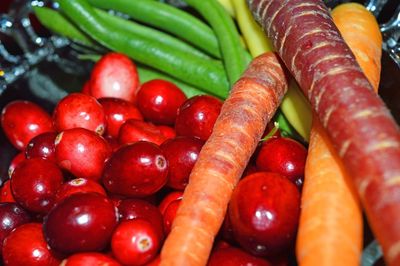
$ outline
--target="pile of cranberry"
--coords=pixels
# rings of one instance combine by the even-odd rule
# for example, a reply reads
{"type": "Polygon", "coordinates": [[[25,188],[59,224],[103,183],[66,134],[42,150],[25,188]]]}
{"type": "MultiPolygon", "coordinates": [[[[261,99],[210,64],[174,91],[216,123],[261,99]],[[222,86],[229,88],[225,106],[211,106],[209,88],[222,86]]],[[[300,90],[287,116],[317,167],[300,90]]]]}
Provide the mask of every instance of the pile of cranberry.
{"type": "MultiPolygon", "coordinates": [[[[8,103],[3,109],[1,115],[1,126],[8,139],[19,152],[12,161],[9,168],[9,179],[1,186],[0,205],[0,254],[4,265],[68,265],[158,265],[159,255],[164,239],[168,235],[191,171],[221,109],[222,101],[212,96],[204,95],[189,98],[173,83],[163,80],[153,80],[140,84],[136,67],[132,61],[122,54],[110,53],[101,58],[94,66],[89,80],[81,91],[69,94],[59,101],[51,115],[34,102],[19,100],[8,103]]],[[[209,261],[209,265],[286,265],[294,244],[300,211],[300,194],[306,156],[306,148],[295,140],[280,136],[279,131],[259,145],[234,192],[227,214],[209,261]]]]}

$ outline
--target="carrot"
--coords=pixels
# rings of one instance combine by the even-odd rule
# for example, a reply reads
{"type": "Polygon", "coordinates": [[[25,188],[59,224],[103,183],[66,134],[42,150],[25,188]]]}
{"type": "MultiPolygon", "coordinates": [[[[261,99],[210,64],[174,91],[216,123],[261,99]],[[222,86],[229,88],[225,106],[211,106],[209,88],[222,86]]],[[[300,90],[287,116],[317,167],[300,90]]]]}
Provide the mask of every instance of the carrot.
{"type": "Polygon", "coordinates": [[[359,195],[371,228],[382,247],[385,259],[388,265],[400,265],[400,223],[396,222],[400,219],[400,135],[399,128],[387,108],[377,94],[357,63],[355,58],[334,24],[328,9],[322,1],[310,0],[247,0],[255,18],[259,21],[267,34],[272,40],[280,56],[296,79],[311,104],[345,166],[359,195]]]}
{"type": "Polygon", "coordinates": [[[189,183],[184,192],[182,201],[172,226],[172,230],[165,242],[161,254],[161,265],[206,265],[215,237],[223,221],[232,192],[257,145],[267,124],[277,109],[287,89],[287,81],[281,65],[273,52],[261,55],[253,60],[241,77],[234,85],[228,97],[225,101],[210,137],[204,145],[189,178],[189,183]]]}

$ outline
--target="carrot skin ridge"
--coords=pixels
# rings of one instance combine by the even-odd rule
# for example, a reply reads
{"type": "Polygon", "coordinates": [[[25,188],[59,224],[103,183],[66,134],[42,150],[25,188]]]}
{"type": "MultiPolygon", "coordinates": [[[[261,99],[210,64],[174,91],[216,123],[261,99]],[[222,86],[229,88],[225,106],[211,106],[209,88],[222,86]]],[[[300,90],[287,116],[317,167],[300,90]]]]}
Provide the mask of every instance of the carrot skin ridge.
{"type": "Polygon", "coordinates": [[[400,265],[400,223],[396,223],[400,216],[400,135],[398,126],[380,97],[374,93],[371,85],[361,70],[349,48],[345,43],[333,22],[328,10],[322,1],[300,0],[288,0],[284,1],[270,0],[248,0],[249,7],[277,48],[280,56],[300,85],[327,132],[350,174],[360,197],[372,230],[382,247],[385,259],[389,265],[400,265]]]}
{"type": "Polygon", "coordinates": [[[238,81],[234,85],[228,97],[225,101],[214,127],[212,134],[203,147],[189,178],[189,183],[184,192],[183,198],[172,226],[171,232],[165,241],[161,254],[161,265],[206,265],[215,237],[223,221],[232,192],[257,145],[267,124],[277,109],[288,86],[286,76],[280,62],[275,54],[271,52],[261,55],[254,59],[238,81]]]}

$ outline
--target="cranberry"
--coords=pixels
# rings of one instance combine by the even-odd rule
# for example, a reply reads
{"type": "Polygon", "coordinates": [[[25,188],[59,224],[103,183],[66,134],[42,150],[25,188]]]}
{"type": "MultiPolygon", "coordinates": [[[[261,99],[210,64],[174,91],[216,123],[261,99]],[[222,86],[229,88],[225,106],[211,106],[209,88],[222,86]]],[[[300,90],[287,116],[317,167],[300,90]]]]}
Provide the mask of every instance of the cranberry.
{"type": "Polygon", "coordinates": [[[89,80],[85,82],[80,92],[84,94],[90,95],[90,82],[89,80]]]}
{"type": "Polygon", "coordinates": [[[216,249],[211,253],[207,266],[222,266],[220,265],[229,266],[271,266],[273,265],[263,258],[256,257],[238,248],[234,247],[228,247],[224,248],[216,249]]]}
{"type": "Polygon", "coordinates": [[[175,137],[176,137],[176,133],[174,128],[169,126],[163,125],[157,125],[157,127],[160,131],[162,134],[163,135],[164,135],[166,139],[171,139],[175,137]]]}
{"type": "Polygon", "coordinates": [[[116,228],[111,241],[111,247],[113,254],[119,262],[125,265],[143,265],[155,258],[161,245],[157,231],[149,221],[141,219],[137,219],[133,220],[123,221],[116,228]]]}
{"type": "Polygon", "coordinates": [[[121,221],[126,220],[139,219],[144,219],[152,223],[157,231],[160,239],[164,239],[163,217],[161,213],[157,207],[144,200],[138,199],[125,199],[120,202],[118,206],[119,220],[121,221]]]}
{"type": "Polygon", "coordinates": [[[61,266],[87,266],[91,265],[96,266],[121,266],[121,264],[108,255],[98,252],[84,252],[80,253],[77,253],[70,256],[62,261],[61,266]]]}
{"type": "Polygon", "coordinates": [[[148,141],[159,145],[164,142],[166,138],[158,128],[154,125],[148,122],[143,121],[134,119],[129,119],[121,126],[118,139],[120,144],[130,144],[139,141],[148,141]]]}
{"type": "Polygon", "coordinates": [[[60,263],[59,254],[56,254],[54,251],[50,250],[44,238],[42,230],[42,225],[39,223],[27,223],[19,226],[6,237],[3,243],[3,261],[5,265],[14,266],[18,265],[43,266],[43,265],[50,266],[58,266],[60,263]]]}
{"type": "Polygon", "coordinates": [[[122,99],[114,98],[102,98],[98,100],[103,107],[106,117],[107,124],[106,135],[116,138],[118,137],[120,127],[126,120],[131,119],[143,120],[143,116],[133,103],[122,99]]]}
{"type": "Polygon", "coordinates": [[[170,233],[172,226],[172,224],[176,216],[176,214],[181,202],[181,199],[180,199],[172,201],[168,206],[167,206],[162,214],[163,216],[164,230],[166,235],[168,235],[170,233]]]}
{"type": "Polygon", "coordinates": [[[34,137],[42,133],[50,131],[54,131],[52,117],[43,109],[34,103],[27,101],[22,101],[18,100],[9,103],[3,108],[1,116],[1,124],[5,134],[12,145],[13,145],[20,150],[24,150],[29,141],[34,137]]]}
{"type": "Polygon", "coordinates": [[[119,149],[121,146],[116,138],[114,138],[108,135],[104,136],[104,138],[107,142],[109,145],[112,152],[112,153],[119,149]]]}
{"type": "Polygon", "coordinates": [[[168,81],[159,79],[156,79],[143,83],[140,87],[137,94],[137,105],[139,109],[143,114],[146,120],[159,124],[173,125],[176,119],[178,108],[184,103],[187,98],[180,88],[168,81]]]}
{"type": "Polygon", "coordinates": [[[161,201],[158,207],[161,213],[163,214],[167,208],[173,201],[177,200],[181,200],[183,196],[183,191],[173,191],[169,193],[161,200],[161,201]]]}
{"type": "Polygon", "coordinates": [[[0,202],[16,202],[14,196],[12,195],[11,186],[11,180],[9,179],[4,182],[0,190],[0,202]]]}
{"type": "Polygon", "coordinates": [[[113,52],[105,55],[96,63],[92,71],[90,79],[90,93],[96,98],[112,97],[116,98],[120,98],[131,102],[135,102],[137,90],[139,85],[139,79],[136,66],[128,57],[122,54],[113,52]]]}
{"type": "Polygon", "coordinates": [[[161,261],[161,259],[160,255],[157,255],[154,259],[147,263],[146,266],[159,266],[161,261]]]}
{"type": "Polygon", "coordinates": [[[82,178],[91,179],[97,181],[101,178],[105,162],[111,154],[111,148],[106,140],[92,131],[81,128],[74,128],[62,132],[57,136],[55,144],[56,158],[58,165],[63,169],[68,171],[78,178],[82,178]]]}
{"type": "Polygon", "coordinates": [[[21,207],[18,204],[10,202],[4,202],[0,204],[0,256],[4,240],[12,230],[23,224],[30,222],[31,218],[29,214],[21,207]]]}
{"type": "Polygon", "coordinates": [[[84,128],[95,132],[100,135],[104,133],[106,124],[106,120],[105,115],[103,108],[99,102],[92,96],[81,93],[71,93],[59,101],[55,108],[53,115],[54,124],[57,130],[61,131],[74,128],[84,128]]]}
{"type": "Polygon", "coordinates": [[[107,162],[104,170],[103,181],[104,186],[109,192],[125,196],[140,197],[151,195],[161,189],[165,184],[167,180],[168,168],[168,163],[160,148],[156,145],[152,143],[144,141],[140,141],[133,144],[125,146],[116,151],[107,162]]]}
{"type": "Polygon", "coordinates": [[[55,146],[54,144],[57,134],[56,132],[47,132],[39,135],[31,139],[26,148],[25,153],[26,158],[30,159],[33,158],[40,157],[38,158],[48,159],[55,162],[56,161],[55,154],[55,146]]]}
{"type": "Polygon", "coordinates": [[[97,193],[78,193],[71,195],[63,200],[52,209],[44,219],[43,228],[46,240],[50,247],[58,251],[68,254],[78,252],[99,251],[105,248],[109,242],[113,231],[118,221],[116,209],[111,201],[104,196],[97,193]]]}
{"type": "Polygon", "coordinates": [[[55,202],[55,193],[62,184],[63,182],[63,174],[57,165],[51,161],[39,158],[34,158],[32,159],[28,159],[19,164],[15,169],[11,179],[11,189],[16,202],[28,210],[32,212],[44,214],[48,212],[53,206],[55,202]]]}
{"type": "Polygon", "coordinates": [[[77,178],[75,179],[70,180],[67,182],[63,183],[56,193],[56,202],[58,203],[60,202],[67,197],[73,194],[83,192],[81,193],[88,192],[95,192],[100,194],[106,196],[106,193],[104,189],[98,182],[88,179],[81,178],[77,178]]]}
{"type": "Polygon", "coordinates": [[[297,230],[299,220],[300,206],[300,193],[296,186],[285,177],[279,174],[267,172],[258,172],[246,177],[239,182],[232,195],[229,207],[229,214],[231,223],[235,238],[244,249],[255,255],[267,256],[277,254],[282,252],[293,245],[297,230]]]}
{"type": "Polygon", "coordinates": [[[160,146],[168,161],[169,166],[168,181],[167,185],[173,189],[182,190],[185,188],[189,180],[189,176],[194,165],[197,160],[199,154],[204,142],[197,138],[191,137],[180,136],[166,141],[160,146]]]}
{"type": "Polygon", "coordinates": [[[21,151],[22,152],[16,153],[18,154],[14,156],[9,166],[8,171],[8,175],[10,179],[11,177],[13,172],[16,166],[20,163],[26,159],[25,152],[21,151]]]}
{"type": "Polygon", "coordinates": [[[262,144],[256,159],[257,168],[261,171],[268,171],[278,173],[288,178],[294,183],[300,179],[300,184],[304,176],[304,172],[307,155],[307,150],[302,144],[290,138],[284,137],[272,138],[266,141],[262,144]]]}
{"type": "Polygon", "coordinates": [[[178,135],[190,136],[197,137],[205,141],[211,134],[213,127],[222,107],[222,101],[212,96],[206,95],[198,95],[200,96],[195,96],[189,99],[179,108],[178,113],[175,124],[175,129],[178,135]]]}

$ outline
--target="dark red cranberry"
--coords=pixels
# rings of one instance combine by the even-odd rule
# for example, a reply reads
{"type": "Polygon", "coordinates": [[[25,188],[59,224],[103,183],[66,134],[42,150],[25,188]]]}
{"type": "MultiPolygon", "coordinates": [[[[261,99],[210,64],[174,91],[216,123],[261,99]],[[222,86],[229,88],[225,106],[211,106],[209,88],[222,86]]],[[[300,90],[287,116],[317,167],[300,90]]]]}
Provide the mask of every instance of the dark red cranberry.
{"type": "Polygon", "coordinates": [[[298,226],[300,210],[300,193],[296,186],[285,177],[279,174],[268,172],[258,172],[246,177],[239,182],[233,193],[229,206],[229,214],[231,223],[235,238],[243,248],[254,255],[267,256],[278,254],[293,246],[298,226]]]}
{"type": "Polygon", "coordinates": [[[104,139],[106,140],[109,145],[112,152],[112,153],[119,149],[121,146],[116,138],[111,137],[106,135],[105,137],[104,135],[104,139]]]}
{"type": "Polygon", "coordinates": [[[92,131],[81,128],[74,128],[62,132],[57,136],[55,144],[56,158],[58,164],[61,168],[66,170],[73,174],[77,178],[82,178],[91,179],[97,181],[101,178],[105,162],[111,154],[111,148],[106,140],[92,131]]]}
{"type": "Polygon", "coordinates": [[[164,239],[163,217],[161,213],[157,207],[144,200],[138,199],[125,199],[121,200],[118,206],[119,219],[120,221],[136,219],[144,219],[152,223],[154,227],[158,233],[160,239],[164,239]]]}
{"type": "Polygon", "coordinates": [[[45,214],[52,208],[55,202],[55,194],[63,182],[63,174],[57,165],[51,161],[39,158],[35,158],[31,159],[28,159],[19,164],[14,171],[11,180],[11,190],[15,200],[18,203],[26,209],[32,212],[37,213],[45,214]]]}
{"type": "Polygon", "coordinates": [[[13,158],[9,166],[8,171],[8,175],[10,179],[11,177],[13,172],[16,166],[20,163],[26,159],[25,153],[26,152],[22,151],[18,153],[17,153],[13,158]]]}
{"type": "Polygon", "coordinates": [[[206,95],[201,95],[199,96],[195,96],[189,99],[179,108],[178,113],[175,124],[175,128],[177,135],[197,137],[204,141],[208,139],[211,134],[213,127],[222,107],[222,101],[212,96],[206,95]]]}
{"type": "Polygon", "coordinates": [[[173,191],[169,193],[161,200],[161,201],[158,207],[162,215],[164,213],[167,208],[173,201],[177,200],[181,200],[183,196],[183,191],[173,191]]]}
{"type": "Polygon", "coordinates": [[[144,141],[139,141],[121,148],[112,155],[105,165],[103,179],[103,183],[107,191],[124,196],[141,197],[148,196],[160,190],[165,184],[167,180],[168,168],[168,163],[160,148],[156,145],[152,143],[144,141]]]}
{"type": "Polygon", "coordinates": [[[0,190],[0,202],[16,202],[14,196],[12,195],[11,186],[11,180],[9,179],[4,182],[0,190]]]}
{"type": "Polygon", "coordinates": [[[168,206],[167,206],[162,214],[163,216],[164,230],[166,235],[168,235],[170,233],[172,226],[172,224],[176,216],[176,214],[181,202],[181,199],[180,199],[172,201],[168,206]]]}
{"type": "Polygon", "coordinates": [[[150,121],[157,124],[173,125],[176,119],[178,108],[184,103],[187,98],[180,88],[168,81],[159,79],[155,79],[144,83],[140,87],[137,94],[137,105],[139,109],[144,116],[146,120],[150,121]]]}
{"type": "Polygon", "coordinates": [[[50,247],[62,253],[69,254],[79,252],[100,251],[104,249],[109,243],[112,233],[118,221],[117,212],[115,207],[111,200],[100,194],[99,193],[77,193],[69,196],[55,206],[44,219],[43,228],[46,240],[50,247]]]}
{"type": "Polygon", "coordinates": [[[155,258],[146,264],[146,266],[159,266],[161,261],[161,258],[159,254],[155,257],[155,258]]]}
{"type": "Polygon", "coordinates": [[[272,264],[266,260],[252,255],[238,248],[234,247],[228,247],[224,248],[216,249],[211,253],[207,266],[222,266],[220,265],[229,266],[272,266],[272,264]]]}
{"type": "Polygon", "coordinates": [[[30,159],[33,158],[41,158],[50,160],[55,162],[56,161],[55,154],[55,146],[54,144],[57,134],[56,132],[47,132],[39,135],[31,139],[26,148],[25,153],[26,158],[30,159]]]}
{"type": "Polygon", "coordinates": [[[106,121],[105,114],[103,108],[99,102],[92,96],[81,93],[71,93],[66,96],[58,102],[53,113],[53,117],[55,128],[56,126],[57,131],[63,131],[68,129],[77,128],[84,128],[95,132],[100,135],[104,133],[106,125],[106,121]]]}
{"type": "Polygon", "coordinates": [[[302,183],[307,155],[307,149],[300,143],[290,138],[282,137],[278,138],[271,138],[263,143],[256,158],[256,162],[257,168],[261,171],[268,171],[278,173],[290,179],[294,184],[299,178],[301,183],[302,183]]]}
{"type": "Polygon", "coordinates": [[[187,185],[189,180],[189,176],[196,161],[204,142],[198,138],[181,136],[166,141],[160,146],[167,159],[169,166],[168,179],[167,186],[179,190],[183,190],[187,185]]]}
{"type": "Polygon", "coordinates": [[[51,266],[58,266],[60,263],[60,256],[51,250],[49,248],[44,238],[42,228],[42,224],[38,223],[27,223],[19,226],[6,237],[3,243],[3,261],[5,265],[17,265],[44,266],[42,265],[51,266]]]}
{"type": "Polygon", "coordinates": [[[162,135],[164,135],[166,139],[167,141],[167,139],[171,139],[176,137],[176,133],[174,128],[169,126],[163,125],[157,125],[157,128],[161,131],[162,135]]]}
{"type": "Polygon", "coordinates": [[[63,183],[57,191],[55,197],[56,195],[56,203],[60,202],[67,197],[73,194],[78,193],[95,192],[100,194],[106,196],[106,193],[103,187],[97,182],[93,180],[81,178],[76,178],[63,183]]]}
{"type": "Polygon", "coordinates": [[[123,54],[111,52],[105,55],[96,63],[92,71],[90,79],[90,94],[96,98],[102,98],[107,97],[120,98],[132,102],[136,102],[136,95],[139,84],[139,79],[136,66],[128,57],[123,54]]]}
{"type": "Polygon", "coordinates": [[[31,139],[40,134],[45,132],[54,131],[52,118],[45,110],[33,102],[17,100],[9,103],[3,108],[1,116],[1,124],[5,134],[12,145],[20,150],[24,150],[31,139]]]}
{"type": "Polygon", "coordinates": [[[85,82],[80,92],[84,94],[90,95],[90,82],[89,80],[85,82]]]}
{"type": "Polygon", "coordinates": [[[146,141],[154,143],[158,145],[164,142],[166,138],[158,128],[154,125],[148,122],[143,121],[134,119],[129,119],[120,128],[118,140],[120,144],[130,144],[139,141],[146,141]]]}
{"type": "Polygon", "coordinates": [[[74,254],[63,260],[60,266],[87,266],[91,265],[94,266],[120,266],[122,265],[110,256],[99,252],[81,252],[83,253],[78,253],[74,254]]]}
{"type": "Polygon", "coordinates": [[[10,232],[19,226],[26,223],[30,222],[31,218],[27,211],[17,204],[12,202],[4,202],[0,204],[0,257],[1,255],[1,251],[3,244],[4,239],[8,236],[10,232]]]}
{"type": "Polygon", "coordinates": [[[128,265],[143,265],[155,258],[161,245],[161,241],[154,226],[149,221],[142,219],[135,219],[133,220],[123,221],[118,225],[113,234],[111,242],[111,248],[114,256],[121,264],[128,265]]]}
{"type": "Polygon", "coordinates": [[[106,117],[107,125],[106,134],[115,138],[118,138],[119,130],[121,126],[126,120],[131,119],[143,120],[143,116],[133,103],[122,99],[114,98],[101,98],[98,100],[103,107],[106,117]]]}

